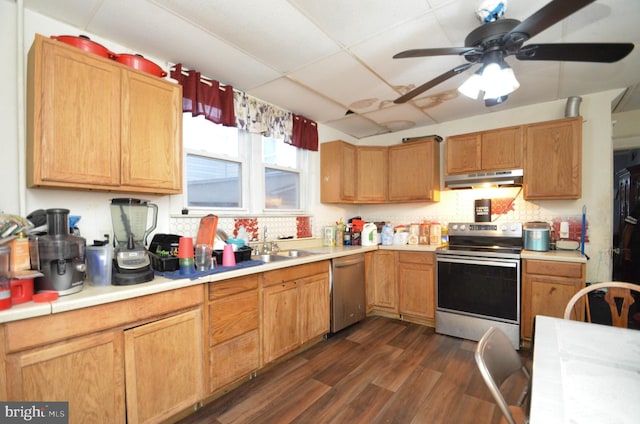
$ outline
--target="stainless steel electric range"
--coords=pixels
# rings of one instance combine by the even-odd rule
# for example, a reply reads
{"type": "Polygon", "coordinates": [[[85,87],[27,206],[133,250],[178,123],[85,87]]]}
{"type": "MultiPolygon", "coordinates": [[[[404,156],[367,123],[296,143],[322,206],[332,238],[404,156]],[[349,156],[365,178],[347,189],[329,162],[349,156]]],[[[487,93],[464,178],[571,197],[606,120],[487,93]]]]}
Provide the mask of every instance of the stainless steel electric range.
{"type": "Polygon", "coordinates": [[[436,251],[437,265],[436,290],[436,332],[476,341],[480,339],[486,330],[491,326],[499,328],[505,332],[515,348],[519,349],[520,337],[521,274],[522,223],[515,222],[505,223],[452,223],[448,224],[449,246],[436,251]]]}

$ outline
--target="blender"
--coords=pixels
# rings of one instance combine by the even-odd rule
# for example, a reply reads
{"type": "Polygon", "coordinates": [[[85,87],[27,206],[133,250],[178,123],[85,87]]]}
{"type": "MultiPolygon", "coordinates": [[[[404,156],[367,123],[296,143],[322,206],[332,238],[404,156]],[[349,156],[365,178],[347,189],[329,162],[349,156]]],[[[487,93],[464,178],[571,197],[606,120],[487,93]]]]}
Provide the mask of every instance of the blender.
{"type": "Polygon", "coordinates": [[[148,235],[156,228],[158,207],[145,200],[129,198],[113,198],[111,202],[111,211],[114,234],[114,254],[112,274],[112,285],[129,285],[147,282],[153,280],[154,274],[148,253],[145,247],[148,235]],[[148,213],[151,208],[153,219],[151,225],[147,228],[148,213]]]}
{"type": "Polygon", "coordinates": [[[30,242],[30,254],[32,267],[35,266],[44,275],[34,280],[34,288],[35,292],[48,291],[57,291],[60,296],[82,291],[85,274],[85,256],[86,242],[84,238],[70,234],[69,227],[69,209],[54,208],[46,210],[47,222],[47,234],[34,237],[30,242]]]}

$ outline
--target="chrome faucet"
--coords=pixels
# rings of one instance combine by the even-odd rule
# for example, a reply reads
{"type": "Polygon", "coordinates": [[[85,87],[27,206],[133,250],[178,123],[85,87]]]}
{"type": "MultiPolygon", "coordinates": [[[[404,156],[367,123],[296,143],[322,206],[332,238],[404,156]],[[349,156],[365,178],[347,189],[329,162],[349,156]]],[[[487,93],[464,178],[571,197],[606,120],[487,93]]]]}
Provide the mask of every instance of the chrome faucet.
{"type": "Polygon", "coordinates": [[[263,253],[267,253],[271,250],[269,245],[267,241],[267,228],[265,225],[263,232],[263,253]]]}

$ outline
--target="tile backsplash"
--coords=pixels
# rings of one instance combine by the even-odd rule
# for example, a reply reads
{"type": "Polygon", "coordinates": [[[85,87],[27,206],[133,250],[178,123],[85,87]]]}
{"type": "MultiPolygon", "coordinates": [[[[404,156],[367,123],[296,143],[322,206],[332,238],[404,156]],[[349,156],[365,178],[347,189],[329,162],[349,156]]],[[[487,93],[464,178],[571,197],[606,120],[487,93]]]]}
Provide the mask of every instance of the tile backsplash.
{"type": "MultiPolygon", "coordinates": [[[[274,240],[281,237],[306,238],[312,237],[312,222],[313,220],[311,216],[261,216],[257,217],[219,217],[218,228],[226,232],[229,237],[236,237],[240,227],[244,226],[251,239],[263,240],[265,226],[267,231],[267,239],[274,240]]],[[[201,216],[191,215],[175,215],[170,218],[169,226],[171,233],[193,237],[197,236],[201,216]]]]}

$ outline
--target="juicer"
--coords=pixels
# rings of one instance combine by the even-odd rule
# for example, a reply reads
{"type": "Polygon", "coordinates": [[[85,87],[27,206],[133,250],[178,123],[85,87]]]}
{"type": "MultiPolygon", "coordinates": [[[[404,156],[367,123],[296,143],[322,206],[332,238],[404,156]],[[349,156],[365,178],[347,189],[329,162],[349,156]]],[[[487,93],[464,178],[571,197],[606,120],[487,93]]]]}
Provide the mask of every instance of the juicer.
{"type": "Polygon", "coordinates": [[[82,291],[85,272],[85,254],[86,242],[84,238],[70,234],[68,218],[69,209],[54,208],[46,210],[47,220],[47,234],[33,237],[30,241],[30,253],[32,268],[35,266],[44,275],[34,280],[34,292],[51,291],[57,291],[59,295],[66,295],[82,291]]]}
{"type": "Polygon", "coordinates": [[[145,248],[148,235],[156,228],[158,209],[156,205],[145,200],[129,198],[113,198],[111,202],[111,211],[114,234],[114,254],[112,274],[112,285],[129,285],[143,283],[153,280],[154,274],[147,249],[145,248]],[[150,209],[152,213],[152,222],[149,228],[146,226],[150,209]]]}

